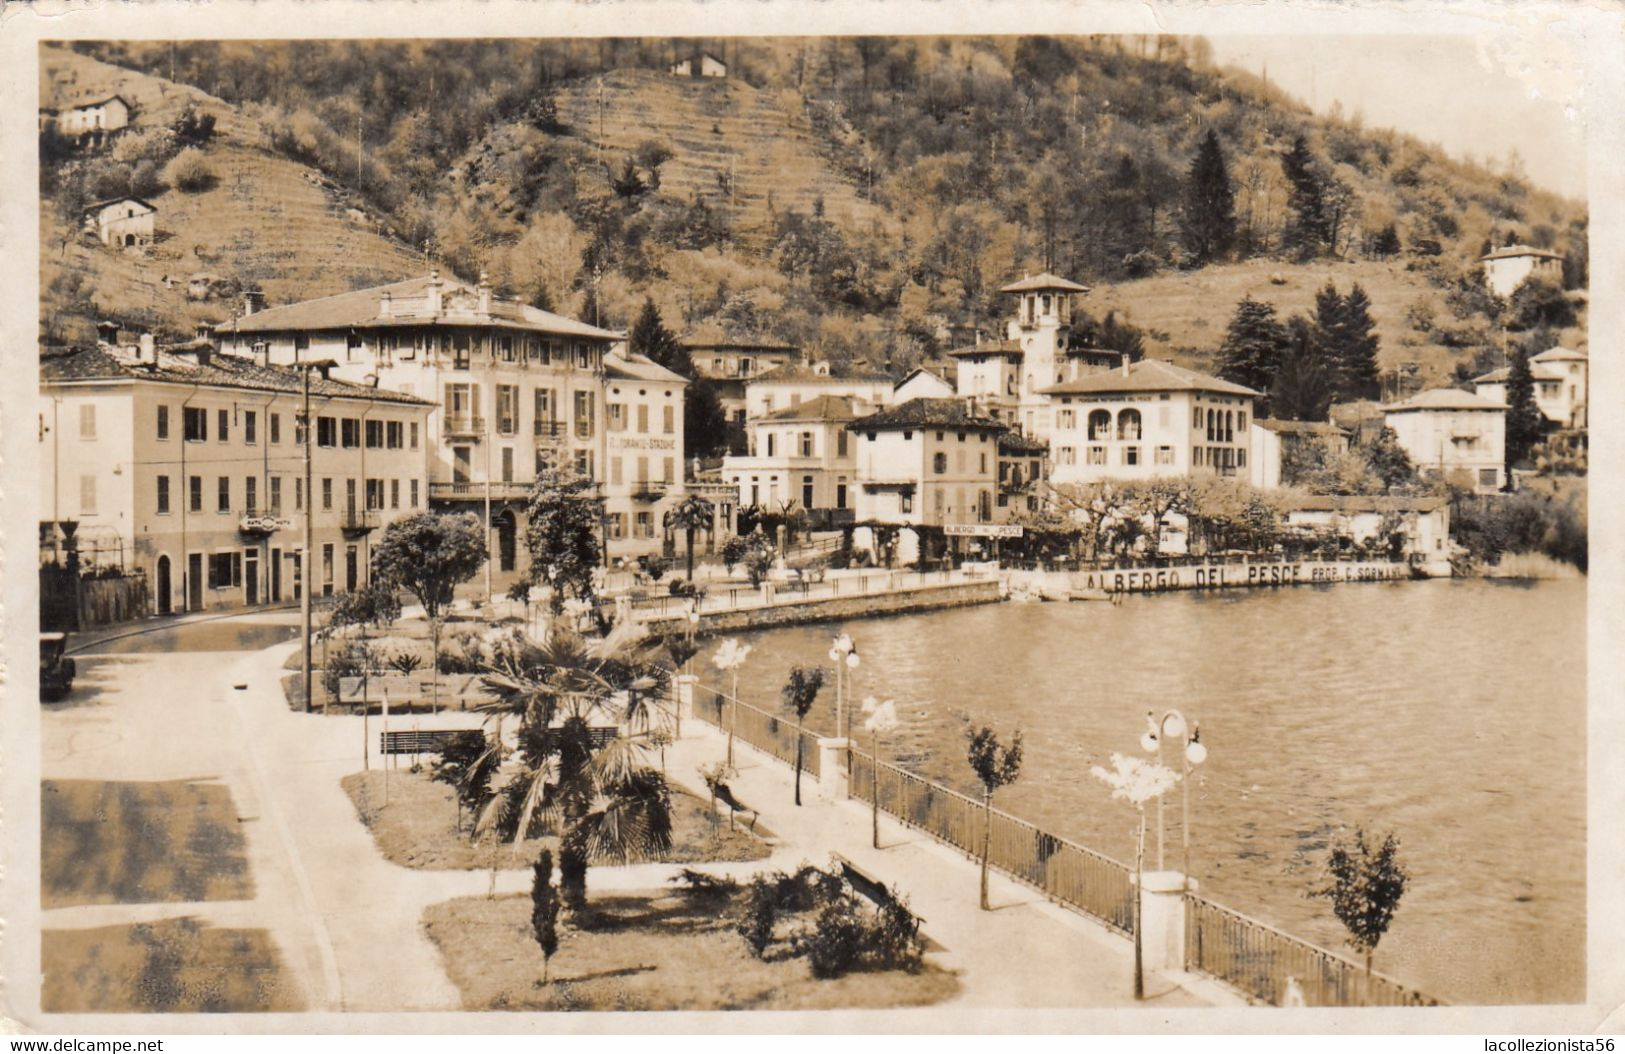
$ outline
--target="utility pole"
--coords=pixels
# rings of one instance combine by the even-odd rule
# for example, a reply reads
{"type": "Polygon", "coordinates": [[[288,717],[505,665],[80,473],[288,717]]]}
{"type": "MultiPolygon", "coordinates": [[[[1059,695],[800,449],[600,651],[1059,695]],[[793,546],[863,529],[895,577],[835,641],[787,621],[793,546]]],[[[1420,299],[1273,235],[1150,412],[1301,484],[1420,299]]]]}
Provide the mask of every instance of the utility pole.
{"type": "MultiPolygon", "coordinates": [[[[485,588],[487,610],[491,608],[493,601],[492,506],[492,484],[491,480],[492,468],[492,447],[491,416],[488,414],[485,424],[485,446],[487,453],[485,469],[484,504],[484,518],[487,549],[487,558],[485,564],[485,588]]],[[[496,411],[497,407],[493,399],[491,409],[496,411]]]]}
{"type": "Polygon", "coordinates": [[[313,691],[312,686],[312,551],[314,495],[312,491],[312,432],[310,414],[310,364],[306,362],[302,371],[303,470],[304,477],[302,551],[300,559],[302,664],[303,676],[303,710],[308,713],[312,710],[313,691]]]}

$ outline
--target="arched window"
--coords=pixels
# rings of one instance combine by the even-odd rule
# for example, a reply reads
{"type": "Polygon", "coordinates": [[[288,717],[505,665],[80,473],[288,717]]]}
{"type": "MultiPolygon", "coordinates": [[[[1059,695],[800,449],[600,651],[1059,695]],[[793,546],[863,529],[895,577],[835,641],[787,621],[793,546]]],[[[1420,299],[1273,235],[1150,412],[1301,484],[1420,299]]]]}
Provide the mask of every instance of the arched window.
{"type": "Polygon", "coordinates": [[[1233,411],[1226,411],[1224,415],[1224,441],[1229,442],[1233,441],[1233,411]]]}
{"type": "Polygon", "coordinates": [[[1136,409],[1128,408],[1120,411],[1118,415],[1117,434],[1117,439],[1136,441],[1141,438],[1141,413],[1136,409]]]}
{"type": "Polygon", "coordinates": [[[1051,299],[1050,295],[1046,294],[1042,296],[1041,305],[1041,310],[1044,315],[1048,315],[1051,310],[1051,299]]]}
{"type": "Polygon", "coordinates": [[[1206,415],[1206,437],[1208,441],[1215,441],[1215,413],[1212,409],[1208,409],[1206,415]]]}
{"type": "Polygon", "coordinates": [[[1109,411],[1102,409],[1097,409],[1090,413],[1088,419],[1088,439],[1093,440],[1105,439],[1110,437],[1111,427],[1111,415],[1109,411]]]}

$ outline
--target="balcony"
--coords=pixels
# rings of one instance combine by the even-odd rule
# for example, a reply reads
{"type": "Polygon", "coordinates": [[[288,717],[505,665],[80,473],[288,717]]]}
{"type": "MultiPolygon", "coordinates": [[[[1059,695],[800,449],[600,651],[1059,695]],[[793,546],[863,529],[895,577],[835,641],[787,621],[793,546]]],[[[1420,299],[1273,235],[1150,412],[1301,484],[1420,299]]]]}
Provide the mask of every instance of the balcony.
{"type": "Polygon", "coordinates": [[[250,508],[245,510],[239,521],[238,529],[244,536],[265,537],[278,530],[288,529],[292,526],[291,521],[280,516],[280,509],[268,510],[250,508]]]}
{"type": "Polygon", "coordinates": [[[448,415],[443,419],[441,429],[443,437],[449,441],[478,441],[486,435],[486,421],[482,416],[468,415],[448,415]]]}
{"type": "Polygon", "coordinates": [[[667,494],[673,486],[670,482],[646,480],[637,480],[632,484],[631,493],[634,500],[644,502],[653,502],[658,501],[667,494]]]}
{"type": "Polygon", "coordinates": [[[340,527],[343,532],[350,535],[368,533],[379,528],[381,524],[381,519],[379,510],[350,508],[340,512],[340,527]]]}
{"type": "Polygon", "coordinates": [[[568,432],[566,422],[553,420],[535,420],[534,425],[534,438],[553,443],[561,441],[567,437],[568,432]]]}
{"type": "MultiPolygon", "coordinates": [[[[431,502],[483,502],[487,495],[487,483],[470,481],[452,482],[431,482],[429,486],[429,497],[431,502]]],[[[492,501],[527,501],[533,485],[522,482],[504,482],[492,481],[489,486],[489,495],[492,501]]]]}

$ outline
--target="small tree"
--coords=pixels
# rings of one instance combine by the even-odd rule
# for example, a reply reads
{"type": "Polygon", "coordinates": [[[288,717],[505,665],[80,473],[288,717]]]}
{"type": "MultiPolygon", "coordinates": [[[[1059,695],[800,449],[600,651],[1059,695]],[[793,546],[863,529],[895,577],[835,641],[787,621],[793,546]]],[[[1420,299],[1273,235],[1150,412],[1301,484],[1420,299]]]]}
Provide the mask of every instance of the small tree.
{"type": "Polygon", "coordinates": [[[1509,405],[1505,425],[1505,463],[1507,486],[1511,486],[1513,467],[1528,456],[1543,435],[1545,420],[1535,400],[1532,370],[1526,351],[1517,351],[1513,357],[1507,383],[1507,400],[1509,405]]]}
{"type": "Polygon", "coordinates": [[[391,523],[373,553],[373,576],[375,581],[396,585],[411,592],[423,606],[426,617],[432,621],[440,617],[442,607],[450,604],[455,585],[472,579],[488,557],[484,527],[472,514],[451,514],[424,512],[391,523]]]}
{"type": "Polygon", "coordinates": [[[531,556],[534,572],[551,587],[550,608],[555,616],[563,613],[565,600],[572,597],[591,603],[596,599],[594,573],[602,561],[601,533],[603,502],[594,495],[591,479],[546,475],[538,481],[529,500],[526,544],[531,556]]]}
{"type": "Polygon", "coordinates": [[[801,806],[801,776],[803,760],[803,742],[802,729],[805,716],[810,712],[824,681],[824,672],[822,668],[797,666],[792,669],[781,694],[787,707],[796,714],[795,805],[801,806]]]}
{"type": "Polygon", "coordinates": [[[1139,816],[1136,839],[1135,894],[1133,926],[1135,961],[1134,991],[1136,999],[1144,999],[1143,945],[1142,940],[1143,863],[1146,831],[1146,805],[1171,789],[1181,778],[1180,774],[1159,763],[1113,753],[1110,758],[1114,766],[1110,771],[1098,765],[1091,768],[1091,774],[1112,788],[1112,797],[1125,800],[1137,808],[1139,816]]]}
{"type": "Polygon", "coordinates": [[[1351,842],[1340,840],[1331,847],[1326,861],[1327,885],[1312,891],[1312,895],[1330,899],[1335,913],[1348,932],[1348,943],[1363,955],[1368,979],[1372,971],[1374,951],[1388,929],[1411,877],[1397,860],[1399,842],[1392,832],[1383,835],[1380,845],[1373,846],[1362,827],[1357,828],[1351,842]]]}
{"type": "Polygon", "coordinates": [[[713,504],[708,500],[697,495],[690,495],[667,513],[667,526],[684,531],[686,546],[686,577],[692,583],[694,568],[694,547],[696,530],[711,530],[715,513],[713,504]]]}
{"type": "Polygon", "coordinates": [[[1022,760],[1022,736],[1019,730],[1015,731],[1008,746],[1002,746],[996,734],[990,727],[981,726],[967,730],[968,747],[967,760],[983,788],[984,825],[981,855],[980,884],[980,906],[982,910],[991,910],[988,892],[992,818],[991,809],[994,794],[998,788],[1014,782],[1018,777],[1022,760]]]}
{"type": "Polygon", "coordinates": [[[180,190],[191,192],[198,192],[206,190],[213,186],[216,180],[215,173],[208,164],[201,150],[195,147],[187,147],[168,163],[164,171],[165,179],[180,190]]]}
{"type": "Polygon", "coordinates": [[[725,567],[731,575],[736,567],[742,563],[749,549],[749,545],[745,538],[736,535],[727,539],[722,547],[721,554],[725,567]]]}
{"type": "Polygon", "coordinates": [[[747,541],[747,546],[742,561],[753,586],[760,586],[772,569],[776,556],[774,548],[764,535],[758,532],[751,535],[747,541]]]}
{"type": "Polygon", "coordinates": [[[559,945],[558,920],[561,908],[561,900],[557,889],[552,880],[553,862],[551,850],[543,849],[533,868],[533,884],[531,892],[532,907],[531,920],[532,932],[544,956],[543,984],[548,983],[548,966],[559,945]]]}

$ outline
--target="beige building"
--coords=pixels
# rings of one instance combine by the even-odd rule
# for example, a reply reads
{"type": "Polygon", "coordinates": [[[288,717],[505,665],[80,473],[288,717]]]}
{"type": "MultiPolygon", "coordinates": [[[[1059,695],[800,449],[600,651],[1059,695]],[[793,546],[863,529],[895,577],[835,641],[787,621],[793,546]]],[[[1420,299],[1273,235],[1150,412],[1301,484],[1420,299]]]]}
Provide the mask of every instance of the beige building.
{"type": "Polygon", "coordinates": [[[1542,278],[1562,284],[1562,255],[1524,245],[1514,245],[1493,251],[1480,258],[1489,290],[1499,297],[1510,297],[1520,284],[1530,277],[1542,278]]]}
{"type": "Polygon", "coordinates": [[[95,203],[87,208],[85,218],[86,229],[94,230],[104,245],[118,248],[150,245],[154,241],[156,207],[140,199],[127,197],[95,203]]]}
{"type": "Polygon", "coordinates": [[[1251,480],[1252,425],[1256,392],[1243,386],[1156,359],[1122,363],[1118,369],[1087,374],[1042,391],[1054,406],[1049,437],[1052,481],[1058,484],[1210,474],[1251,480]]]}
{"type": "MultiPolygon", "coordinates": [[[[1585,352],[1555,347],[1530,357],[1530,364],[1536,404],[1544,416],[1560,428],[1586,428],[1588,373],[1588,357],[1585,352]]],[[[1479,395],[1510,406],[1508,387],[1511,367],[1502,367],[1474,379],[1475,390],[1479,395]]]]}
{"type": "Polygon", "coordinates": [[[1284,524],[1289,528],[1332,529],[1358,543],[1367,543],[1388,525],[1397,521],[1404,540],[1400,555],[1420,560],[1447,560],[1449,555],[1449,501],[1438,497],[1401,497],[1358,495],[1342,496],[1287,493],[1281,497],[1285,507],[1284,524]]]}
{"type": "Polygon", "coordinates": [[[41,508],[50,522],[74,521],[80,537],[116,538],[124,565],[146,573],[157,614],[285,602],[298,599],[307,579],[300,557],[304,509],[309,500],[313,516],[311,587],[323,595],[365,585],[374,541],[391,521],[427,508],[430,402],[402,393],[344,382],[321,371],[311,376],[311,493],[305,493],[305,429],[301,428],[303,371],[266,365],[246,356],[216,353],[206,341],[160,350],[147,339],[137,346],[45,349],[40,356],[41,508]]]}
{"type": "Polygon", "coordinates": [[[729,337],[718,332],[696,332],[680,341],[688,352],[696,374],[713,383],[725,416],[739,441],[743,442],[747,414],[746,385],[755,378],[779,367],[800,362],[800,351],[793,346],[764,338],[729,337]]]}
{"type": "MultiPolygon", "coordinates": [[[[1072,297],[1087,292],[1087,287],[1046,272],[1006,285],[1000,291],[1018,296],[1017,315],[1007,323],[1006,342],[1019,350],[1021,355],[1015,395],[1019,426],[1026,435],[1047,439],[1050,433],[1052,402],[1045,394],[1047,389],[1118,364],[1122,356],[1117,350],[1086,348],[1073,341],[1072,297]]],[[[962,383],[960,394],[969,394],[962,383]]]]}
{"type": "Polygon", "coordinates": [[[1420,472],[1466,479],[1478,493],[1495,493],[1504,483],[1506,404],[1478,394],[1451,389],[1431,389],[1402,402],[1383,406],[1385,420],[1420,472]]]}
{"type": "Polygon", "coordinates": [[[846,428],[856,417],[851,397],[824,394],[753,420],[750,425],[750,454],[725,458],[721,477],[735,488],[740,506],[775,507],[792,500],[822,526],[847,521],[853,517],[857,476],[856,439],[846,428]]]}
{"type": "Polygon", "coordinates": [[[859,371],[840,376],[833,375],[826,363],[811,366],[785,365],[758,376],[746,385],[747,422],[774,412],[823,396],[841,396],[852,399],[855,412],[861,413],[891,405],[894,382],[887,374],[869,371],[859,371]]]}
{"type": "Polygon", "coordinates": [[[81,101],[60,108],[53,114],[56,127],[59,133],[79,140],[83,145],[97,147],[106,142],[109,138],[129,125],[131,109],[129,103],[118,94],[106,97],[81,101]]]}
{"type": "Polygon", "coordinates": [[[926,525],[990,523],[999,518],[995,499],[998,483],[998,438],[1006,426],[969,408],[965,399],[917,399],[856,419],[846,426],[857,437],[857,473],[856,520],[897,524],[926,525]]]}
{"type": "Polygon", "coordinates": [[[684,378],[641,355],[615,353],[605,358],[605,457],[604,490],[608,556],[616,558],[661,552],[667,540],[663,522],[667,513],[684,494],[683,427],[684,378]]]}

